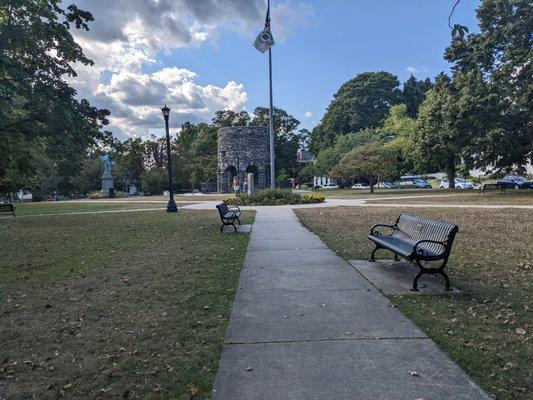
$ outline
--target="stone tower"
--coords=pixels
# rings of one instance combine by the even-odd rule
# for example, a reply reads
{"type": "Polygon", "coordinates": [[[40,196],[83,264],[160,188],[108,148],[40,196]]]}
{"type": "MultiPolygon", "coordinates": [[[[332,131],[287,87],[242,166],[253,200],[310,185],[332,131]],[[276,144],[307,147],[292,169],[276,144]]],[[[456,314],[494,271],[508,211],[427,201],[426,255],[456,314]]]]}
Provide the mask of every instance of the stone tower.
{"type": "Polygon", "coordinates": [[[242,182],[247,173],[254,173],[255,189],[263,189],[270,186],[270,162],[269,127],[226,127],[218,129],[218,163],[217,186],[219,193],[232,192],[232,180],[235,175],[242,182]]]}

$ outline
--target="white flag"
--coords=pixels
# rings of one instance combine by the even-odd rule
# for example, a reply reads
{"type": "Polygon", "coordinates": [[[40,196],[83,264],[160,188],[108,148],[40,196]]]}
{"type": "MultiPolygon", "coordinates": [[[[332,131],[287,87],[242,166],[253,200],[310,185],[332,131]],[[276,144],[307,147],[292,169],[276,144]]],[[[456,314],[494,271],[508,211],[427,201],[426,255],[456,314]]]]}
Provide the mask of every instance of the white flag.
{"type": "Polygon", "coordinates": [[[262,53],[264,53],[271,47],[275,44],[273,36],[270,29],[270,3],[268,6],[266,18],[265,27],[263,31],[258,35],[254,43],[255,48],[262,53]]]}
{"type": "Polygon", "coordinates": [[[254,43],[254,47],[259,51],[262,53],[264,53],[271,47],[275,44],[274,39],[271,32],[269,28],[266,28],[258,35],[254,43]]]}

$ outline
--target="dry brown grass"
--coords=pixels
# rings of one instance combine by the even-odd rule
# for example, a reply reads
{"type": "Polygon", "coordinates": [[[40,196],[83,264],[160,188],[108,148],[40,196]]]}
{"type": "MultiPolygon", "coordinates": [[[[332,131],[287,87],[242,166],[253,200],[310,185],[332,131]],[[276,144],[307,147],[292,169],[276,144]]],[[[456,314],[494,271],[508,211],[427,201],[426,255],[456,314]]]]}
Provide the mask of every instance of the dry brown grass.
{"type": "MultiPolygon", "coordinates": [[[[533,351],[531,345],[533,326],[531,315],[533,296],[533,210],[491,209],[433,209],[352,207],[340,207],[329,209],[301,209],[296,212],[306,226],[318,234],[334,250],[345,259],[367,259],[373,247],[367,237],[370,227],[376,223],[392,223],[400,213],[413,214],[453,222],[459,225],[459,233],[454,244],[448,270],[453,284],[462,289],[462,294],[453,297],[415,295],[393,296],[392,301],[419,326],[488,391],[500,399],[531,399],[533,351]]],[[[390,258],[390,254],[383,252],[380,256],[390,258]]]]}
{"type": "MultiPolygon", "coordinates": [[[[438,203],[443,205],[452,204],[497,205],[533,205],[533,190],[523,190],[519,191],[510,191],[506,194],[502,194],[495,192],[488,192],[484,194],[480,194],[477,192],[466,192],[452,194],[448,191],[441,196],[414,198],[388,199],[368,199],[368,203],[388,203],[411,204],[419,204],[426,203],[433,204],[438,203]]],[[[434,193],[439,195],[439,192],[434,193]]]]}

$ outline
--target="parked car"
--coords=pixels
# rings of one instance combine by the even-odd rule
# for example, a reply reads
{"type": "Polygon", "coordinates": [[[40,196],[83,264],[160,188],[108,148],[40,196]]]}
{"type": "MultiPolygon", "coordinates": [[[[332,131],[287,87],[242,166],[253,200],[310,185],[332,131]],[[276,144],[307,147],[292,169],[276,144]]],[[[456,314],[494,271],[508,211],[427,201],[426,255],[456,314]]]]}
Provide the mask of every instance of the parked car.
{"type": "Polygon", "coordinates": [[[396,189],[400,187],[396,184],[392,182],[378,182],[376,185],[377,188],[382,189],[396,189]]]}
{"type": "Polygon", "coordinates": [[[429,183],[424,180],[420,178],[415,178],[413,179],[408,179],[400,181],[400,187],[401,189],[408,188],[416,188],[427,189],[431,189],[432,187],[429,183]]]}
{"type": "Polygon", "coordinates": [[[350,188],[355,189],[370,189],[370,185],[365,184],[361,183],[357,183],[355,184],[350,188]]]}
{"type": "MultiPolygon", "coordinates": [[[[458,177],[454,179],[456,189],[474,189],[474,186],[472,182],[463,178],[458,177]]],[[[439,187],[441,189],[448,189],[449,187],[449,179],[445,178],[441,180],[439,187]]]]}
{"type": "Polygon", "coordinates": [[[503,187],[507,188],[524,189],[533,189],[533,181],[529,181],[525,178],[520,176],[513,176],[509,175],[504,177],[504,178],[497,181],[497,185],[503,187]]]}
{"type": "Polygon", "coordinates": [[[324,184],[320,186],[321,188],[328,189],[337,189],[340,187],[335,183],[331,183],[327,184],[324,184]]]}

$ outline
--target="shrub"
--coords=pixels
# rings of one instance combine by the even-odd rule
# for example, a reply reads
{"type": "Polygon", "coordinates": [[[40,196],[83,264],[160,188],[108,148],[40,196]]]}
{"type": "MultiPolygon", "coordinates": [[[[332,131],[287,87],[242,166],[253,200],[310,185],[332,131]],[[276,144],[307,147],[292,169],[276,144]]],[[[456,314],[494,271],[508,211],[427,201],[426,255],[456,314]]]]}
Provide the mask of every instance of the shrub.
{"type": "Polygon", "coordinates": [[[109,196],[104,192],[98,191],[94,191],[87,194],[90,199],[101,199],[106,198],[109,196]]]}
{"type": "Polygon", "coordinates": [[[317,193],[307,193],[302,195],[301,196],[301,203],[304,204],[320,203],[325,201],[325,197],[323,194],[317,193]]]}
{"type": "Polygon", "coordinates": [[[246,194],[242,194],[235,198],[228,198],[224,200],[227,204],[247,206],[248,205],[276,205],[299,204],[306,204],[323,202],[326,198],[322,195],[318,194],[306,194],[302,196],[289,189],[266,189],[257,191],[251,195],[246,194]]]}

